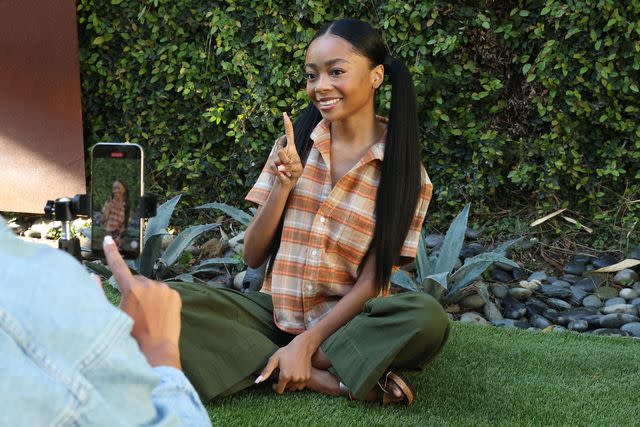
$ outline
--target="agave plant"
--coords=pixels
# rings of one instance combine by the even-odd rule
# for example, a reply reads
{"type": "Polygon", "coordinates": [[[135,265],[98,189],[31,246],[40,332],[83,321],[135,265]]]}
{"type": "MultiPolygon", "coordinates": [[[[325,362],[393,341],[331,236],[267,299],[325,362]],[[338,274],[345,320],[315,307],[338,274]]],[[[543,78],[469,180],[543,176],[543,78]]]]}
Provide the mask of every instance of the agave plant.
{"type": "MultiPolygon", "coordinates": [[[[255,209],[251,208],[251,214],[224,203],[215,202],[202,205],[197,207],[197,209],[209,209],[220,210],[238,222],[246,229],[253,219],[253,214],[255,214],[255,209]]],[[[243,291],[257,291],[261,288],[264,278],[268,261],[267,261],[257,268],[248,267],[243,279],[243,291]]],[[[244,230],[230,240],[230,243],[242,246],[244,237],[244,230]]]]}
{"type": "MultiPolygon", "coordinates": [[[[187,247],[198,237],[204,233],[220,226],[220,224],[215,223],[191,226],[180,232],[163,252],[161,246],[163,236],[168,234],[167,228],[175,208],[182,195],[178,195],[157,208],[156,216],[149,219],[145,232],[143,250],[139,258],[128,261],[129,267],[139,274],[157,280],[162,280],[173,276],[172,267],[182,255],[187,247]]],[[[189,274],[176,276],[175,279],[184,280],[193,279],[192,274],[196,272],[204,272],[207,268],[212,266],[214,262],[206,263],[210,260],[204,260],[189,274]]],[[[93,263],[85,263],[88,267],[105,277],[110,277],[111,273],[107,267],[93,263]]],[[[226,263],[235,263],[239,261],[228,258],[226,263]]]]}
{"type": "Polygon", "coordinates": [[[196,207],[196,209],[212,209],[219,210],[223,212],[241,224],[246,227],[250,224],[253,218],[251,214],[245,212],[240,209],[234,207],[224,203],[215,202],[202,205],[196,207]]]}
{"type": "Polygon", "coordinates": [[[416,277],[412,278],[403,271],[398,271],[392,275],[391,282],[410,291],[429,293],[442,303],[448,303],[456,300],[464,289],[478,279],[487,268],[496,261],[515,267],[519,267],[516,263],[505,257],[506,251],[521,239],[516,239],[505,243],[490,252],[485,252],[473,257],[467,258],[462,266],[454,271],[462,247],[467,226],[470,205],[467,205],[451,224],[444,238],[439,254],[427,254],[424,230],[420,235],[416,261],[416,277]]]}

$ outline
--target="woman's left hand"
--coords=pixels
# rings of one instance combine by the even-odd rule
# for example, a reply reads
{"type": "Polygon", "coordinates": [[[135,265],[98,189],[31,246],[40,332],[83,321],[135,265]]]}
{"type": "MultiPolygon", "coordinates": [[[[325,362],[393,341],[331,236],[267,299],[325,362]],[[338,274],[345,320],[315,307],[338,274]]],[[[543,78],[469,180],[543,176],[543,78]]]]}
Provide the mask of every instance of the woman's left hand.
{"type": "Polygon", "coordinates": [[[269,359],[267,364],[256,381],[256,383],[261,382],[270,377],[275,369],[279,367],[279,375],[278,382],[274,387],[274,391],[278,394],[282,394],[286,390],[300,390],[304,389],[311,376],[311,359],[316,350],[313,346],[309,345],[302,333],[292,340],[288,345],[277,350],[269,359]]]}

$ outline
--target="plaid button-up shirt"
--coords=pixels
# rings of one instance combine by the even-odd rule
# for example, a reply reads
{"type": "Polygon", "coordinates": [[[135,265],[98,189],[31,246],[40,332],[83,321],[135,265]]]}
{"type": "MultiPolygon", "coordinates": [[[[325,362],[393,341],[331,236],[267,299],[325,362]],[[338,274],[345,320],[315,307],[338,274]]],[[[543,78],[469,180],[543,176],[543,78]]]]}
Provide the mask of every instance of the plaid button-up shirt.
{"type": "Polygon", "coordinates": [[[102,222],[107,232],[119,231],[123,231],[126,227],[124,223],[125,221],[125,208],[124,201],[119,202],[114,199],[111,199],[105,203],[102,212],[102,222]]]}
{"type": "MultiPolygon", "coordinates": [[[[296,334],[309,329],[331,310],[339,300],[351,290],[358,277],[358,269],[372,242],[375,222],[375,202],[385,144],[383,140],[374,144],[357,164],[333,186],[329,167],[331,148],[330,123],[322,120],[311,134],[313,144],[306,161],[303,174],[299,179],[287,202],[280,246],[271,273],[265,280],[261,291],[272,294],[274,310],[274,321],[281,330],[296,334]]],[[[402,257],[415,258],[419,235],[432,193],[432,186],[426,171],[421,167],[422,184],[419,199],[412,223],[401,252],[402,257]]],[[[271,169],[265,166],[255,185],[245,199],[263,206],[277,178],[271,169]]]]}

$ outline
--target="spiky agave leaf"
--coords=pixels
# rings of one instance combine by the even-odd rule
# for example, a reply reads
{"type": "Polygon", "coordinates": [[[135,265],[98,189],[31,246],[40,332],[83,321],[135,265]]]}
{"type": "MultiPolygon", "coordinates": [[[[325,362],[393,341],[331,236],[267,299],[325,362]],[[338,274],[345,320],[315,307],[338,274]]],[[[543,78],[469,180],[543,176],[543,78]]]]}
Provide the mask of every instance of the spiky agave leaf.
{"type": "Polygon", "coordinates": [[[464,242],[464,238],[467,227],[468,216],[470,208],[470,204],[468,204],[454,220],[450,226],[445,236],[437,261],[434,272],[434,274],[443,273],[450,273],[453,269],[457,261],[464,242]]]}
{"type": "Polygon", "coordinates": [[[415,292],[421,291],[416,282],[410,278],[407,274],[402,271],[396,271],[390,278],[391,283],[392,283],[410,291],[415,292]]]}

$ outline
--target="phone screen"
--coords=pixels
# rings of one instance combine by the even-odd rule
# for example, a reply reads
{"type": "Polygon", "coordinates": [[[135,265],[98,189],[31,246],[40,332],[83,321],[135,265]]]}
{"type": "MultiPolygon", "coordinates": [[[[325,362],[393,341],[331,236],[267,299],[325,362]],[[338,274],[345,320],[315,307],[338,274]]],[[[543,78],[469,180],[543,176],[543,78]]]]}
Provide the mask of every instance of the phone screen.
{"type": "Polygon", "coordinates": [[[92,237],[91,242],[92,252],[98,256],[103,255],[102,244],[105,235],[110,235],[117,244],[122,255],[126,258],[137,258],[140,254],[142,242],[142,234],[139,201],[143,193],[143,156],[141,147],[137,144],[111,143],[97,143],[92,150],[91,180],[92,220],[92,237]]]}

